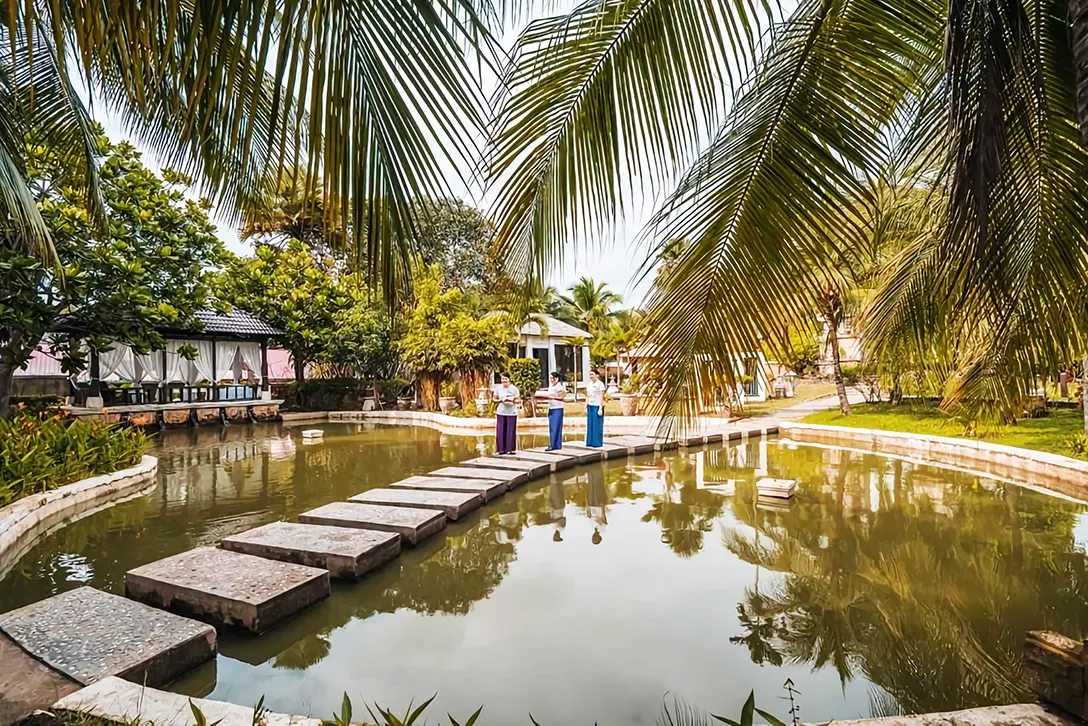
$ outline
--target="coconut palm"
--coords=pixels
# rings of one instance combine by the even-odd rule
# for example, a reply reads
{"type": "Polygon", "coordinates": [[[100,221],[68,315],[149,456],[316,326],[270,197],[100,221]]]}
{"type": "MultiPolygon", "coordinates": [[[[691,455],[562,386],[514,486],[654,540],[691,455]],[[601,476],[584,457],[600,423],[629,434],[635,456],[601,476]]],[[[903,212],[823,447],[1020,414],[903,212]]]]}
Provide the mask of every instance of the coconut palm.
{"type": "Polygon", "coordinates": [[[661,409],[683,417],[697,413],[697,402],[680,394],[697,388],[701,360],[709,360],[715,376],[733,385],[732,355],[763,348],[771,333],[806,315],[829,276],[856,263],[871,229],[875,179],[928,191],[941,201],[936,232],[889,284],[891,299],[932,300],[935,316],[907,307],[872,320],[901,319],[917,340],[935,340],[934,330],[972,331],[970,351],[956,373],[962,395],[1010,401],[1042,366],[1056,368],[1087,349],[1083,282],[1088,272],[1088,189],[1088,154],[1080,131],[1088,133],[1088,2],[1061,0],[801,0],[787,17],[776,17],[771,4],[722,0],[586,0],[569,13],[530,23],[515,47],[497,113],[491,160],[500,244],[528,276],[561,257],[569,239],[590,239],[612,226],[639,198],[672,187],[645,230],[655,256],[675,252],[674,239],[686,240],[681,258],[651,293],[647,325],[662,360],[659,376],[667,386],[661,409]]]}
{"type": "Polygon", "coordinates": [[[0,6],[0,45],[7,51],[0,60],[0,222],[10,220],[13,244],[47,250],[48,236],[27,189],[23,142],[31,128],[45,134],[45,143],[60,145],[81,163],[72,165],[80,182],[93,192],[96,174],[88,149],[87,114],[74,88],[85,84],[92,100],[118,114],[143,145],[168,165],[194,173],[221,208],[237,212],[245,200],[259,197],[263,185],[280,186],[279,168],[303,168],[306,187],[324,189],[326,211],[335,211],[345,228],[359,230],[355,244],[366,252],[367,264],[392,287],[394,264],[404,259],[412,221],[411,197],[446,194],[445,168],[467,169],[477,155],[473,138],[483,127],[483,105],[470,61],[490,58],[488,33],[481,17],[492,10],[468,0],[424,4],[409,0],[108,0],[25,0],[0,6]]]}
{"type": "Polygon", "coordinates": [[[610,290],[606,282],[598,282],[591,278],[581,277],[579,281],[570,287],[566,296],[561,296],[560,317],[573,324],[579,324],[595,333],[606,329],[612,320],[615,307],[622,303],[622,297],[610,290]]]}

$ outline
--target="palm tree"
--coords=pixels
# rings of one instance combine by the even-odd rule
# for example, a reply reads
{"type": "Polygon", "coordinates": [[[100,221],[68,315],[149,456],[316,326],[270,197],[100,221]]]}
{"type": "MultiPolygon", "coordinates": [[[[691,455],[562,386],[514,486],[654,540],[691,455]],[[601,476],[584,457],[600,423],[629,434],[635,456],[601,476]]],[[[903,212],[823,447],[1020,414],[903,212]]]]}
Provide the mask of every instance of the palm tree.
{"type": "Polygon", "coordinates": [[[622,297],[608,289],[607,283],[595,281],[591,278],[583,277],[568,289],[568,295],[561,297],[560,317],[564,317],[573,324],[580,324],[595,334],[606,329],[612,319],[614,308],[622,302],[622,297]]]}
{"type": "Polygon", "coordinates": [[[119,114],[141,143],[165,163],[193,174],[222,208],[237,213],[247,201],[282,186],[280,168],[303,168],[305,189],[324,189],[324,208],[348,229],[360,230],[354,245],[366,251],[367,266],[393,291],[395,267],[405,261],[413,222],[412,197],[448,194],[444,171],[451,166],[467,173],[479,154],[472,138],[485,127],[484,101],[476,80],[480,60],[491,64],[490,35],[474,0],[422,4],[403,0],[292,0],[283,2],[163,0],[26,0],[0,6],[0,43],[7,51],[0,60],[0,221],[12,230],[9,243],[49,254],[49,238],[28,190],[24,140],[32,128],[72,157],[73,181],[86,187],[93,203],[97,187],[88,114],[74,88],[85,84],[95,102],[119,114]]]}
{"type": "Polygon", "coordinates": [[[771,4],[684,0],[596,0],[578,4],[571,12],[530,23],[515,46],[497,106],[491,165],[499,246],[530,275],[559,258],[570,240],[591,240],[613,227],[630,206],[669,189],[645,231],[659,258],[675,251],[674,239],[686,240],[681,256],[653,289],[648,310],[650,341],[662,356],[663,411],[684,417],[697,414],[697,402],[680,394],[695,387],[699,360],[710,360],[716,377],[732,385],[736,376],[729,363],[735,354],[764,348],[763,341],[814,309],[828,275],[851,266],[863,253],[872,221],[875,179],[925,191],[940,203],[933,234],[889,283],[890,297],[905,305],[870,321],[901,321],[913,340],[937,345],[970,331],[970,354],[959,361],[950,393],[962,399],[984,397],[1006,406],[1044,369],[1065,366],[1088,349],[1084,284],[1088,267],[1088,147],[1088,3],[1083,0],[801,0],[787,16],[779,17],[771,4]]]}

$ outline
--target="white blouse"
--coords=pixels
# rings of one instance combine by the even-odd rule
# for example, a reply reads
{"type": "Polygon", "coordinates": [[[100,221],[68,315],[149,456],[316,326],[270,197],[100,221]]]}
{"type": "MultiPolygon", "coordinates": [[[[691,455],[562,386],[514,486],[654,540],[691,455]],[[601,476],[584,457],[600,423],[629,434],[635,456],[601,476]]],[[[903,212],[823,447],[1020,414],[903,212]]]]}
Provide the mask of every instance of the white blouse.
{"type": "Polygon", "coordinates": [[[603,398],[606,391],[606,386],[603,381],[589,382],[587,388],[587,405],[592,406],[603,406],[604,402],[603,398]]]}
{"type": "Polygon", "coordinates": [[[548,391],[550,396],[549,403],[549,409],[562,409],[564,406],[564,401],[566,393],[566,389],[563,383],[557,382],[556,384],[549,386],[548,391]]]}

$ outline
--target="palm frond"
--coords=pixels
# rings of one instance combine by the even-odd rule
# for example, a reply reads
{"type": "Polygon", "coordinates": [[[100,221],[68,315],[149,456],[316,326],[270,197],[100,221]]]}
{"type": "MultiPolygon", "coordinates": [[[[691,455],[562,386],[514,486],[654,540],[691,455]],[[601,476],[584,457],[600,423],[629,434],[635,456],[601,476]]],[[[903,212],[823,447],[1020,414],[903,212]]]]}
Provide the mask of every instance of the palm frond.
{"type": "Polygon", "coordinates": [[[517,276],[539,276],[562,261],[569,242],[591,240],[623,215],[630,192],[637,187],[648,190],[683,166],[712,128],[735,77],[741,76],[756,53],[756,43],[773,14],[768,5],[745,0],[584,0],[568,14],[533,21],[518,39],[500,85],[487,165],[489,179],[496,192],[492,213],[498,224],[497,246],[517,276]]]}
{"type": "Polygon", "coordinates": [[[657,373],[666,384],[667,395],[659,400],[659,413],[667,414],[670,427],[698,413],[700,389],[708,385],[728,390],[737,382],[733,362],[738,355],[761,350],[764,331],[780,330],[815,307],[814,295],[827,280],[834,278],[833,266],[848,264],[864,246],[864,221],[856,210],[869,199],[870,191],[861,174],[881,167],[888,154],[880,131],[892,120],[899,104],[918,85],[911,69],[924,66],[940,46],[941,13],[934,3],[841,2],[809,0],[784,24],[750,87],[745,90],[723,131],[684,178],[651,223],[660,254],[672,249],[677,238],[687,242],[668,276],[660,276],[651,297],[648,316],[649,343],[660,353],[657,373]]]}

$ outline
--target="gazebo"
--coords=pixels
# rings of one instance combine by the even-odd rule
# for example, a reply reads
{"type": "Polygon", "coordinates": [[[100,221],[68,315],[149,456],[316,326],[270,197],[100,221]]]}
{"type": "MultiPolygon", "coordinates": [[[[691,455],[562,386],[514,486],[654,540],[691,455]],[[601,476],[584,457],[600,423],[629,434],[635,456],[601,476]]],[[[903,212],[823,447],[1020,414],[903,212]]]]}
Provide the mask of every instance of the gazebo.
{"type": "Polygon", "coordinates": [[[283,332],[245,311],[236,308],[225,314],[212,310],[197,311],[196,317],[202,325],[199,329],[159,329],[167,343],[163,349],[142,354],[121,343],[106,352],[90,351],[88,370],[71,382],[72,412],[77,415],[129,414],[121,417],[142,425],[155,422],[160,412],[177,411],[180,415],[163,414],[164,424],[182,423],[191,419],[200,422],[213,419],[249,418],[256,414],[252,409],[263,404],[273,407],[268,372],[268,340],[283,332]]]}

